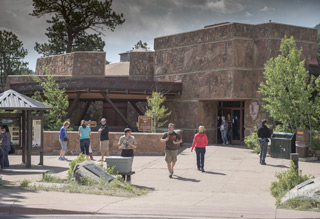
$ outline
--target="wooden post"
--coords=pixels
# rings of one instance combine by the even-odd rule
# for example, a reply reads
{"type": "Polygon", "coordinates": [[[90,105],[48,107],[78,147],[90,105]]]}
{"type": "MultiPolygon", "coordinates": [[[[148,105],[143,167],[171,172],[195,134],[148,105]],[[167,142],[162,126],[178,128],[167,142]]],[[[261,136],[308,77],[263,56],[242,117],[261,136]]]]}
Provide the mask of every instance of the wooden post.
{"type": "Polygon", "coordinates": [[[80,98],[81,94],[82,93],[77,93],[77,95],[73,102],[73,103],[68,112],[65,118],[64,119],[64,120],[70,118],[71,114],[73,111],[80,98]]]}
{"type": "Polygon", "coordinates": [[[44,161],[43,163],[43,147],[44,149],[43,140],[43,129],[44,125],[43,116],[43,111],[40,112],[41,126],[41,143],[40,141],[41,146],[40,157],[40,161],[38,165],[43,165],[44,161]]]}
{"type": "Polygon", "coordinates": [[[132,130],[133,131],[137,131],[137,130],[126,118],[116,106],[111,100],[105,93],[101,93],[104,98],[113,108],[120,116],[132,130]]]}
{"type": "Polygon", "coordinates": [[[22,162],[25,163],[26,161],[26,111],[24,110],[22,111],[22,115],[21,119],[22,119],[21,123],[21,127],[20,127],[22,131],[20,142],[21,142],[22,152],[22,162]]]}
{"type": "Polygon", "coordinates": [[[80,124],[82,119],[83,119],[91,103],[91,101],[87,101],[81,111],[79,119],[77,123],[75,124],[80,124]]]}
{"type": "Polygon", "coordinates": [[[26,166],[27,168],[31,168],[31,160],[32,144],[32,117],[31,112],[29,109],[27,112],[27,146],[26,144],[27,151],[27,155],[26,166]]]}

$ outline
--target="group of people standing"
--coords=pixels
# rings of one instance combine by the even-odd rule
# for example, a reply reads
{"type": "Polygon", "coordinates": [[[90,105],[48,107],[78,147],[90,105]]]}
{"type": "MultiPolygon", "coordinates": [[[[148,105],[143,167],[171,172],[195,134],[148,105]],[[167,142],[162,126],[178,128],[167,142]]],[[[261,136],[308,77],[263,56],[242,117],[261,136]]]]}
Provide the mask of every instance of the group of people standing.
{"type": "MultiPolygon", "coordinates": [[[[86,124],[85,120],[81,120],[81,125],[78,130],[80,146],[81,153],[86,155],[87,159],[93,159],[90,139],[91,137],[91,130],[90,126],[86,124]]],[[[121,149],[121,156],[126,157],[133,157],[134,155],[133,149],[137,149],[137,143],[134,137],[131,133],[132,132],[130,128],[126,128],[124,131],[124,135],[120,137],[118,144],[119,149],[121,149]]],[[[104,157],[109,155],[109,127],[105,118],[102,118],[100,122],[101,125],[98,131],[100,135],[100,145],[101,157],[100,161],[104,161],[104,157]]],[[[59,160],[67,160],[65,155],[67,148],[68,139],[67,134],[67,130],[70,125],[71,124],[66,120],[60,130],[59,141],[61,145],[61,149],[60,153],[59,160]]]]}

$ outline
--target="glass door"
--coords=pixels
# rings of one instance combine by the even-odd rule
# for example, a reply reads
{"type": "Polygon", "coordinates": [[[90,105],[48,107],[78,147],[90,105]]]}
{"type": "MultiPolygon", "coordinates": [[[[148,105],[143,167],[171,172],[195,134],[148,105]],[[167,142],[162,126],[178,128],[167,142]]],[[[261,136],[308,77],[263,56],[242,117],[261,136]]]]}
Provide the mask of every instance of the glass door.
{"type": "Polygon", "coordinates": [[[234,144],[241,144],[242,138],[242,132],[241,127],[243,126],[242,121],[242,116],[243,118],[242,111],[242,110],[237,109],[233,109],[232,112],[232,122],[231,139],[231,143],[234,144]]]}

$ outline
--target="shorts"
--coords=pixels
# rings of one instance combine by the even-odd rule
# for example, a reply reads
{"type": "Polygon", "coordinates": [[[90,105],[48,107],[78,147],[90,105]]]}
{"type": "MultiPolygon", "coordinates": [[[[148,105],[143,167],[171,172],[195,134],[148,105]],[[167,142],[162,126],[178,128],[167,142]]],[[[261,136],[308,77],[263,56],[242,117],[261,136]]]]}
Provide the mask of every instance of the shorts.
{"type": "Polygon", "coordinates": [[[100,150],[103,151],[109,150],[109,140],[103,140],[105,141],[100,141],[100,150]]]}
{"type": "Polygon", "coordinates": [[[122,157],[134,157],[134,153],[133,149],[122,149],[121,154],[122,157]]]}
{"type": "Polygon", "coordinates": [[[171,162],[175,163],[177,160],[178,150],[167,150],[166,148],[165,153],[165,160],[167,163],[171,163],[171,162]]]}
{"type": "Polygon", "coordinates": [[[65,151],[67,150],[67,141],[64,141],[64,144],[63,142],[60,138],[59,140],[60,144],[61,144],[61,148],[63,148],[60,150],[65,151]]]}

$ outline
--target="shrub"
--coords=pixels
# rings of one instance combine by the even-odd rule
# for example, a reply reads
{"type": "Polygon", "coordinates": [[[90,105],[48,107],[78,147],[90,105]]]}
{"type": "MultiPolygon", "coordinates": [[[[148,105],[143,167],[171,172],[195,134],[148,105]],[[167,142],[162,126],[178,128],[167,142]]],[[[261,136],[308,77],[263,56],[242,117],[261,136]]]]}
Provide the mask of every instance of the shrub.
{"type": "Polygon", "coordinates": [[[21,189],[22,188],[24,188],[28,187],[28,186],[30,182],[29,180],[23,180],[20,184],[21,189]]]}
{"type": "Polygon", "coordinates": [[[81,154],[78,155],[78,157],[70,162],[69,165],[70,166],[68,172],[68,178],[71,179],[73,175],[73,171],[75,166],[77,165],[75,164],[81,163],[87,160],[86,156],[85,155],[81,153],[81,154]]]}
{"type": "Polygon", "coordinates": [[[270,189],[271,193],[277,200],[277,204],[279,204],[282,197],[290,190],[299,184],[314,177],[303,175],[302,176],[302,171],[297,171],[296,167],[293,162],[292,160],[291,162],[290,169],[284,172],[278,173],[276,173],[276,178],[277,176],[278,181],[272,182],[270,189]]]}
{"type": "Polygon", "coordinates": [[[57,183],[64,183],[64,180],[55,176],[52,176],[50,170],[49,172],[43,173],[41,182],[57,183]]]}
{"type": "Polygon", "coordinates": [[[298,197],[291,199],[285,204],[281,205],[282,208],[299,210],[302,211],[311,211],[309,210],[319,211],[320,209],[320,203],[318,200],[306,197],[298,197]]]}
{"type": "Polygon", "coordinates": [[[313,136],[310,143],[310,148],[315,151],[320,150],[320,134],[317,134],[313,136]]]}
{"type": "Polygon", "coordinates": [[[260,152],[259,139],[257,133],[257,127],[255,126],[253,131],[250,136],[245,137],[245,140],[244,141],[247,147],[254,150],[257,154],[260,152]]]}

